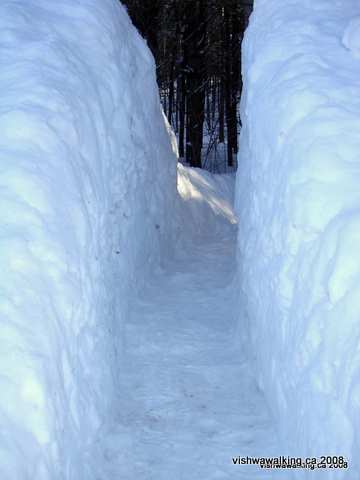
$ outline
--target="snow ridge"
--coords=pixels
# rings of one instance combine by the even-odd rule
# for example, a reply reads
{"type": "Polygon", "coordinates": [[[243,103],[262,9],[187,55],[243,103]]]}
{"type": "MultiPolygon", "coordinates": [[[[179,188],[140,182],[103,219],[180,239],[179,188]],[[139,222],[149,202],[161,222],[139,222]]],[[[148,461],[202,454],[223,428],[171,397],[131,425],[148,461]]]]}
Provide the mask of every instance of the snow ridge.
{"type": "MultiPolygon", "coordinates": [[[[239,278],[244,320],[248,328],[252,351],[256,359],[259,381],[277,418],[286,450],[296,455],[344,455],[350,462],[351,469],[326,470],[326,478],[359,479],[360,424],[359,343],[360,274],[359,267],[360,198],[359,189],[360,114],[359,5],[356,1],[257,0],[243,46],[244,93],[241,108],[244,127],[241,133],[236,205],[239,216],[239,278]]],[[[304,478],[309,472],[296,470],[296,478],[304,478]]]]}
{"type": "Polygon", "coordinates": [[[97,478],[94,444],[97,431],[111,414],[117,388],[117,363],[121,355],[121,326],[127,311],[127,292],[142,284],[144,272],[160,258],[160,250],[171,244],[172,226],[171,211],[174,207],[176,186],[176,161],[162,117],[155,79],[154,62],[143,41],[133,27],[123,7],[115,0],[62,0],[55,3],[43,0],[9,0],[0,4],[1,45],[0,110],[0,210],[2,221],[0,228],[0,311],[1,333],[0,366],[0,476],[2,480],[87,479],[97,478]]]}

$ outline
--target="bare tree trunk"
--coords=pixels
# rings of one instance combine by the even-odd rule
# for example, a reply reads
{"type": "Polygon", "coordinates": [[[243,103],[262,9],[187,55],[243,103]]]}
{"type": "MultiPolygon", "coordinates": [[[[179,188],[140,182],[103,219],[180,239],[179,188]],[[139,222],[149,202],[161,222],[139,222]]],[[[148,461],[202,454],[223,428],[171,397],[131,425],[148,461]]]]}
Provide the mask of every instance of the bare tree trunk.
{"type": "Polygon", "coordinates": [[[225,83],[223,78],[221,78],[218,85],[218,99],[219,103],[218,107],[219,111],[219,143],[224,143],[225,139],[225,118],[224,120],[225,112],[225,83]]]}
{"type": "Polygon", "coordinates": [[[202,164],[201,157],[203,138],[204,109],[205,103],[205,63],[204,56],[206,31],[205,10],[205,0],[196,0],[196,2],[191,1],[187,3],[187,19],[190,35],[187,39],[188,63],[188,70],[187,103],[188,107],[187,112],[188,117],[189,139],[191,153],[189,153],[190,165],[194,167],[201,167],[202,164]]]}
{"type": "Polygon", "coordinates": [[[185,127],[186,93],[186,86],[185,75],[183,71],[180,80],[180,94],[179,92],[180,97],[179,114],[179,155],[181,159],[185,157],[185,127]]]}
{"type": "Polygon", "coordinates": [[[169,89],[168,108],[168,115],[167,115],[170,125],[172,125],[173,103],[174,105],[174,82],[173,73],[172,73],[169,84],[169,89]]]}
{"type": "Polygon", "coordinates": [[[229,166],[233,166],[233,134],[231,104],[231,89],[232,85],[231,78],[231,42],[230,19],[230,13],[227,4],[224,9],[224,25],[225,43],[224,47],[225,53],[225,105],[226,115],[227,137],[227,160],[229,166]]]}

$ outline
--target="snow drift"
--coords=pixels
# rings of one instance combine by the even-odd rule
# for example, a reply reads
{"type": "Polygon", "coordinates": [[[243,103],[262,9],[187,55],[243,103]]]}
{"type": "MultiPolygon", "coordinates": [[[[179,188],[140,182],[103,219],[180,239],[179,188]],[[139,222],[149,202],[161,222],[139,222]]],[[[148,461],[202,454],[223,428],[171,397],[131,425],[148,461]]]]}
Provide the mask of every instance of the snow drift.
{"type": "Polygon", "coordinates": [[[209,239],[209,230],[208,226],[211,225],[211,236],[216,237],[225,233],[231,233],[236,229],[237,221],[233,211],[234,195],[234,182],[235,176],[232,174],[212,174],[202,169],[189,167],[183,165],[178,162],[178,168],[177,187],[179,195],[177,208],[176,226],[178,230],[177,235],[177,247],[187,249],[190,245],[195,243],[200,245],[209,239]]]}
{"type": "MultiPolygon", "coordinates": [[[[326,470],[326,478],[360,479],[360,349],[360,268],[359,264],[360,224],[360,98],[358,94],[360,85],[360,5],[356,1],[298,0],[257,0],[243,46],[243,67],[245,86],[241,109],[243,124],[237,183],[237,209],[239,216],[239,264],[243,312],[248,323],[250,344],[256,358],[260,384],[265,392],[277,419],[284,443],[284,451],[297,455],[344,455],[350,462],[350,469],[326,470]]],[[[309,474],[304,470],[296,470],[299,479],[309,474]]]]}
{"type": "Polygon", "coordinates": [[[126,292],[140,283],[151,262],[159,259],[161,247],[171,244],[171,214],[176,188],[176,164],[160,108],[153,60],[146,46],[133,27],[123,7],[115,0],[62,0],[58,2],[43,0],[9,0],[0,4],[1,45],[0,66],[0,213],[0,313],[1,331],[0,354],[0,478],[4,480],[29,479],[96,479],[96,453],[93,446],[97,430],[111,413],[116,387],[116,362],[119,352],[121,325],[126,314],[126,292]]]}

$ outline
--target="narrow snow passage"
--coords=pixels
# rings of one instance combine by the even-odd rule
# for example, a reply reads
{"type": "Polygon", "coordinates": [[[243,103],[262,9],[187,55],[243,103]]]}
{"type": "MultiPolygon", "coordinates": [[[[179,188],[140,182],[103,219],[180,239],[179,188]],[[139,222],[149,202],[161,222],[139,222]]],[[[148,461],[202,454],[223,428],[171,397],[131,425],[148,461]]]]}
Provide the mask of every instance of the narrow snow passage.
{"type": "Polygon", "coordinates": [[[188,250],[180,249],[172,260],[167,262],[166,268],[156,273],[141,297],[134,300],[132,315],[126,328],[125,354],[118,422],[108,437],[105,448],[108,470],[103,474],[105,479],[190,480],[272,478],[270,472],[256,467],[233,465],[232,457],[251,455],[274,455],[276,448],[276,438],[267,408],[251,374],[251,368],[232,339],[236,328],[232,282],[235,271],[236,224],[221,234],[210,222],[188,250]]]}

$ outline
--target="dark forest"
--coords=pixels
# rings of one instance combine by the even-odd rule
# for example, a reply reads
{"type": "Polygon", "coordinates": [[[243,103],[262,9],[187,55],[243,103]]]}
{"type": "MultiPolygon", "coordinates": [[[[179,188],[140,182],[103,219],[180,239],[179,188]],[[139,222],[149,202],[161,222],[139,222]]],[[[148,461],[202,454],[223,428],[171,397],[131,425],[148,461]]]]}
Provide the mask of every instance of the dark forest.
{"type": "Polygon", "coordinates": [[[157,67],[157,76],[162,104],[167,117],[178,138],[179,155],[188,165],[204,168],[214,172],[230,171],[236,169],[236,156],[238,149],[238,133],[241,126],[238,107],[242,88],[241,73],[241,42],[252,7],[252,1],[226,0],[125,0],[125,4],[135,25],[146,40],[154,56],[157,67]]]}

